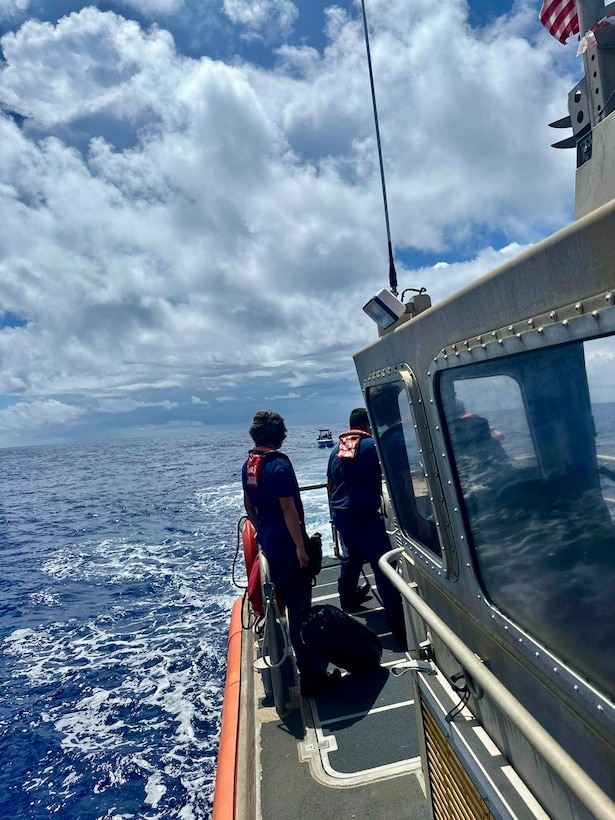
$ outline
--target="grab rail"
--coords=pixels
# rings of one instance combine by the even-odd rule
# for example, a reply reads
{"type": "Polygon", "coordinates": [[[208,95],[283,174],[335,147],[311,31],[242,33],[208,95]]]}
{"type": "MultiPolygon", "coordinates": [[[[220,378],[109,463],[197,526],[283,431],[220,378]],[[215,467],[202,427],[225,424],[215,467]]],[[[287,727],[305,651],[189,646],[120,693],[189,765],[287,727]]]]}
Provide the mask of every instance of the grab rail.
{"type": "Polygon", "coordinates": [[[615,816],[615,804],[606,794],[496,677],[477,657],[471,650],[401,577],[390,564],[404,552],[403,548],[397,548],[383,555],[379,561],[380,567],[404,598],[443,641],[457,660],[491,698],[586,808],[599,820],[613,820],[615,816]]]}

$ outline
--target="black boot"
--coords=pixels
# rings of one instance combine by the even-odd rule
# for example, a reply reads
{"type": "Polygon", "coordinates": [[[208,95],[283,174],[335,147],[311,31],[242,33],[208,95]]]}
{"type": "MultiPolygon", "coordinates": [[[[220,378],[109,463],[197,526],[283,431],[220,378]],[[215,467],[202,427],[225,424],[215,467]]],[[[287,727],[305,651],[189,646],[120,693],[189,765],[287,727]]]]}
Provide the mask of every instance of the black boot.
{"type": "Polygon", "coordinates": [[[365,583],[359,586],[354,594],[350,595],[340,595],[340,605],[343,610],[350,610],[358,608],[366,600],[370,597],[370,584],[366,581],[365,583]]]}
{"type": "Polygon", "coordinates": [[[397,648],[401,651],[406,651],[408,647],[406,634],[403,607],[402,603],[401,605],[387,609],[385,612],[387,623],[390,629],[397,648]]]}

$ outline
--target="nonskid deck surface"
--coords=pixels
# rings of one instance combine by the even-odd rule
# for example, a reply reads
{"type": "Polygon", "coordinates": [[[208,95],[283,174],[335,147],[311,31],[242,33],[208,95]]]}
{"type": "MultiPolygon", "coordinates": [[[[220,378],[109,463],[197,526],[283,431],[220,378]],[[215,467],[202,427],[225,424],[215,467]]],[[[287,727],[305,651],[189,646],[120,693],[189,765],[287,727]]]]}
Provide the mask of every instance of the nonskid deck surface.
{"type": "MultiPolygon", "coordinates": [[[[388,818],[428,818],[428,812],[421,785],[420,759],[413,700],[411,673],[397,676],[392,672],[396,664],[406,659],[406,654],[396,650],[373,581],[370,568],[366,565],[366,575],[373,587],[371,597],[360,607],[351,613],[379,635],[384,649],[380,668],[370,676],[344,674],[341,684],[333,691],[301,702],[301,711],[295,710],[282,722],[271,709],[270,718],[261,724],[261,815],[268,820],[284,816],[319,818],[335,817],[388,818]]],[[[325,561],[312,597],[313,604],[329,603],[338,606],[337,583],[340,563],[331,559],[325,561]]]]}

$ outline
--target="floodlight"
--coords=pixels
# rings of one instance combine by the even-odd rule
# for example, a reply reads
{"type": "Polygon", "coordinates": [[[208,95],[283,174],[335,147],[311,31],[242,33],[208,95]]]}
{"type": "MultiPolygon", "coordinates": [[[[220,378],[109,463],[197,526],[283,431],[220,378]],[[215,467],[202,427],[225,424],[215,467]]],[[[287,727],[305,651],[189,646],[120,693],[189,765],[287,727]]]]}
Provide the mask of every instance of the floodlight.
{"type": "Polygon", "coordinates": [[[381,289],[363,308],[364,312],[377,323],[380,328],[387,328],[394,324],[406,311],[405,305],[390,292],[385,289],[381,289]]]}

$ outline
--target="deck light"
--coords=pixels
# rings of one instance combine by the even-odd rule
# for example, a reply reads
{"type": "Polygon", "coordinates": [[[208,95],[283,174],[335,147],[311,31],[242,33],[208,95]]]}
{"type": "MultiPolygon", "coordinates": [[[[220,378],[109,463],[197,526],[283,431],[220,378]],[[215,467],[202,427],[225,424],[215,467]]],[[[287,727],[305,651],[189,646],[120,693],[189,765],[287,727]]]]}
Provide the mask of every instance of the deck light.
{"type": "Polygon", "coordinates": [[[406,306],[390,292],[385,289],[381,289],[362,309],[377,323],[380,328],[387,328],[394,324],[406,311],[406,306]]]}

